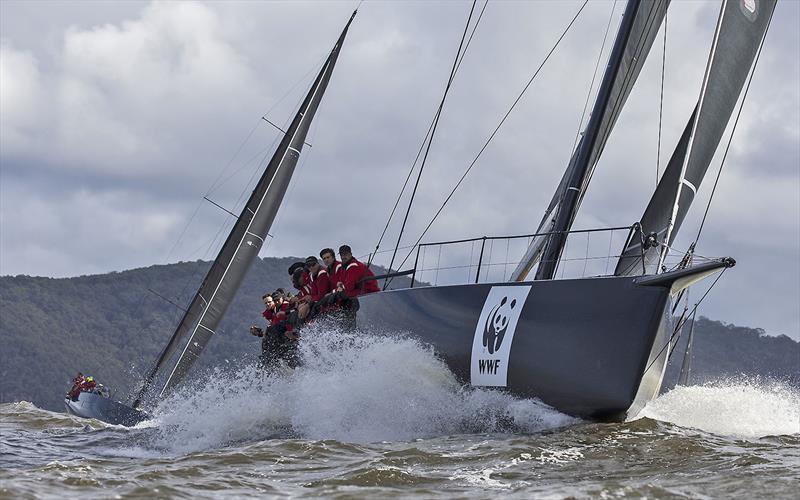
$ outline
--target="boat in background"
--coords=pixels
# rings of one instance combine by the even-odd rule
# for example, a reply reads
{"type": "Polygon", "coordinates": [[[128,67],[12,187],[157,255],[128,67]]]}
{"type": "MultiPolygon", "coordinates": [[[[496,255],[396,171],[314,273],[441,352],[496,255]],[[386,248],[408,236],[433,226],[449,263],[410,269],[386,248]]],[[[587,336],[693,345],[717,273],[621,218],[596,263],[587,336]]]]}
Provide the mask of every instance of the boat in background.
{"type": "Polygon", "coordinates": [[[150,419],[152,417],[147,413],[104,395],[94,392],[82,391],[75,398],[65,397],[65,405],[67,412],[79,417],[97,419],[110,424],[128,426],[133,426],[150,419]]]}

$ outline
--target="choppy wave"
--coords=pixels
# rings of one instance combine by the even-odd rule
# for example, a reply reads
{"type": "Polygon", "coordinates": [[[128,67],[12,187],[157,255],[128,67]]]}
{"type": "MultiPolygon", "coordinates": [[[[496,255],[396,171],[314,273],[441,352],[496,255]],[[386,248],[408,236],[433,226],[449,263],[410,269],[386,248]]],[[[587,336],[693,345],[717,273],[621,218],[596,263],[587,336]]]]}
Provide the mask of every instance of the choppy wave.
{"type": "Polygon", "coordinates": [[[528,433],[560,427],[577,421],[536,400],[522,400],[496,391],[467,388],[460,384],[442,361],[428,348],[411,339],[400,336],[367,336],[319,327],[306,331],[301,350],[303,369],[267,374],[252,366],[232,372],[217,372],[189,390],[184,390],[165,401],[158,410],[159,428],[167,429],[159,445],[182,451],[205,449],[231,443],[287,435],[309,439],[331,439],[350,442],[394,441],[462,433],[521,432],[528,433]]]}
{"type": "Polygon", "coordinates": [[[722,435],[749,438],[800,434],[800,390],[781,382],[757,379],[735,379],[719,381],[708,385],[683,387],[679,386],[649,403],[636,418],[646,417],[722,435]]]}

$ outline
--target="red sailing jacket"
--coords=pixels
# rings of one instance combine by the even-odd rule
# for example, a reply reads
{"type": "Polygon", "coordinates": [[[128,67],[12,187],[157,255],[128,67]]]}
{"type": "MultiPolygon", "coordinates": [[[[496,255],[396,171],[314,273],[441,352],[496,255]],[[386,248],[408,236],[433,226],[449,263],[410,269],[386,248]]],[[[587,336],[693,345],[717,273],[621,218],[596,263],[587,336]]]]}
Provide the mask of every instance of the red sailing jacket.
{"type": "Polygon", "coordinates": [[[284,302],[280,307],[279,311],[269,308],[265,309],[262,314],[267,321],[272,325],[274,325],[285,319],[285,313],[290,307],[289,302],[284,302]]]}
{"type": "Polygon", "coordinates": [[[336,288],[339,282],[344,282],[344,269],[341,262],[335,261],[327,270],[332,289],[336,288]]]}
{"type": "Polygon", "coordinates": [[[360,281],[366,277],[375,276],[372,272],[366,265],[354,258],[352,258],[345,267],[343,285],[344,283],[345,291],[348,297],[355,297],[361,295],[380,291],[376,280],[370,280],[360,281]]]}
{"type": "Polygon", "coordinates": [[[300,298],[311,295],[311,281],[309,273],[304,271],[302,275],[302,286],[298,287],[296,283],[293,282],[293,286],[298,290],[297,297],[300,298]]]}
{"type": "Polygon", "coordinates": [[[80,384],[79,387],[81,391],[85,391],[88,392],[95,388],[97,384],[96,383],[95,381],[89,381],[84,379],[80,384]]]}
{"type": "Polygon", "coordinates": [[[326,269],[322,268],[318,272],[316,277],[310,274],[311,285],[310,283],[311,291],[311,296],[314,301],[318,301],[334,289],[332,285],[326,269]]]}

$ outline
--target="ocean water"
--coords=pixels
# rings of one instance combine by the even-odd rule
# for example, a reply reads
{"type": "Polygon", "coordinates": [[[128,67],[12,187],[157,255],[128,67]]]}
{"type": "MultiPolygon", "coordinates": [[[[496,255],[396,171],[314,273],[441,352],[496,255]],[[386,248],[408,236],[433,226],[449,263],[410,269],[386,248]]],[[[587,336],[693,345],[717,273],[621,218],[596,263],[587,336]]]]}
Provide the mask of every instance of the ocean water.
{"type": "Polygon", "coordinates": [[[480,498],[646,497],[651,498],[768,496],[775,498],[796,498],[800,479],[800,391],[776,381],[730,380],[707,386],[680,387],[651,402],[636,418],[624,423],[591,423],[564,415],[536,400],[522,400],[497,391],[464,388],[430,349],[408,338],[345,334],[321,327],[304,335],[303,368],[266,375],[254,367],[218,371],[166,399],[154,412],[155,419],[130,429],[43,410],[27,402],[0,404],[0,498],[211,498],[264,496],[353,497],[398,496],[480,498]]]}

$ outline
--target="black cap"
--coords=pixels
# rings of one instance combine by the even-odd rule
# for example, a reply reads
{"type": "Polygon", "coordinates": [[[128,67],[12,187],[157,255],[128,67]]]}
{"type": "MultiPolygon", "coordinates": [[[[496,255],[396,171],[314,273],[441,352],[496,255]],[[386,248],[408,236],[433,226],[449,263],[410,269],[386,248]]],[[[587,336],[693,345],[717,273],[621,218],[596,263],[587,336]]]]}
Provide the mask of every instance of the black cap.
{"type": "Polygon", "coordinates": [[[352,254],[352,250],[350,246],[345,244],[346,245],[341,245],[339,248],[339,252],[340,256],[342,253],[352,254]]]}
{"type": "Polygon", "coordinates": [[[293,275],[295,271],[299,268],[301,268],[305,267],[305,263],[303,262],[295,262],[289,267],[288,272],[289,275],[293,275]]]}
{"type": "Polygon", "coordinates": [[[312,266],[316,264],[318,264],[318,259],[314,256],[310,256],[306,258],[305,263],[308,266],[312,266]]]}

